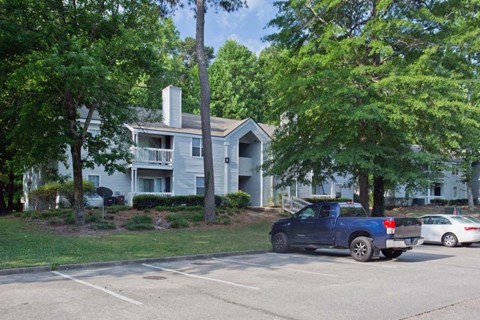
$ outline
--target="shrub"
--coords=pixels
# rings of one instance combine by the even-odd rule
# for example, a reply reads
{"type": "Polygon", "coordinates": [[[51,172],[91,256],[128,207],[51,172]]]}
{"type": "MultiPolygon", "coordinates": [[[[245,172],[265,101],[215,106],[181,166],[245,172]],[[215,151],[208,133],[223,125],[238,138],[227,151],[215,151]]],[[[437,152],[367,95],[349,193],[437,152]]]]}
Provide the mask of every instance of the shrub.
{"type": "Polygon", "coordinates": [[[225,197],[225,202],[226,206],[236,208],[245,208],[247,207],[249,203],[251,198],[250,194],[247,193],[242,191],[237,191],[239,192],[228,193],[225,197]]]}
{"type": "MultiPolygon", "coordinates": [[[[74,189],[73,180],[70,180],[65,183],[60,185],[59,193],[64,197],[73,205],[74,201],[74,189]]],[[[96,190],[92,182],[90,181],[85,180],[84,179],[83,184],[84,197],[89,194],[94,193],[96,190]]],[[[84,199],[84,202],[86,202],[86,199],[84,199]]]]}
{"type": "Polygon", "coordinates": [[[454,199],[449,201],[448,200],[448,205],[457,206],[463,206],[468,205],[468,199],[454,199]]]}
{"type": "Polygon", "coordinates": [[[304,198],[302,199],[311,203],[315,203],[332,202],[352,202],[352,199],[350,198],[337,198],[333,199],[329,198],[304,198]]]}
{"type": "Polygon", "coordinates": [[[123,225],[126,229],[131,230],[150,230],[155,228],[152,224],[152,219],[150,216],[144,215],[139,215],[131,218],[123,225]]]}
{"type": "Polygon", "coordinates": [[[121,205],[113,205],[105,208],[107,213],[113,213],[111,214],[117,213],[123,211],[125,211],[131,209],[127,206],[121,205]]]}
{"type": "Polygon", "coordinates": [[[443,206],[448,204],[448,200],[440,199],[432,199],[430,202],[430,204],[434,205],[438,205],[443,206]]]}
{"type": "Polygon", "coordinates": [[[91,228],[95,230],[103,230],[116,229],[116,227],[114,223],[109,222],[105,220],[100,220],[90,225],[90,229],[91,228]]]}
{"type": "MultiPolygon", "coordinates": [[[[32,191],[29,195],[33,206],[35,210],[39,210],[44,208],[48,208],[53,209],[56,205],[57,194],[65,197],[72,205],[74,201],[73,179],[65,183],[61,183],[55,182],[48,183],[32,191]]],[[[95,191],[93,184],[89,181],[83,181],[83,187],[85,195],[91,193],[95,191]]],[[[83,201],[86,202],[86,197],[83,201]]]]}
{"type": "MultiPolygon", "coordinates": [[[[194,206],[203,206],[204,202],[204,196],[202,195],[175,196],[169,197],[165,197],[153,195],[138,195],[133,198],[133,207],[140,210],[148,209],[158,207],[194,206]]],[[[215,196],[215,201],[217,206],[221,205],[223,201],[223,197],[219,196],[215,196]]]]}
{"type": "Polygon", "coordinates": [[[172,228],[185,228],[189,227],[189,224],[186,218],[183,216],[177,213],[178,214],[171,214],[166,217],[167,221],[170,223],[172,228]]]}
{"type": "Polygon", "coordinates": [[[45,208],[55,208],[57,195],[61,187],[61,184],[55,182],[53,183],[49,183],[39,187],[35,190],[31,191],[29,195],[31,202],[36,211],[45,208]]]}

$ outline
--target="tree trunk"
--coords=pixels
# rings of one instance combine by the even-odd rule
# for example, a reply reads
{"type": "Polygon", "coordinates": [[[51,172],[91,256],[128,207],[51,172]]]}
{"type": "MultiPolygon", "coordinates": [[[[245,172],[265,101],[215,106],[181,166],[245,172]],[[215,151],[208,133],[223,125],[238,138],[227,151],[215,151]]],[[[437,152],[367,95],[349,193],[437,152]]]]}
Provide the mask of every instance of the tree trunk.
{"type": "Polygon", "coordinates": [[[7,211],[11,212],[14,211],[15,207],[14,203],[15,187],[15,175],[14,173],[11,169],[8,175],[8,183],[6,187],[7,195],[7,211]]]}
{"type": "Polygon", "coordinates": [[[472,181],[468,181],[470,182],[467,182],[467,192],[468,206],[468,210],[472,212],[475,210],[474,203],[472,188],[473,181],[472,183],[472,181]]]}
{"type": "Polygon", "coordinates": [[[4,185],[1,181],[0,184],[0,215],[1,215],[7,212],[6,207],[5,201],[4,198],[4,185]]]}
{"type": "Polygon", "coordinates": [[[196,47],[198,63],[200,87],[200,111],[202,126],[202,139],[203,149],[204,171],[205,189],[204,212],[204,218],[206,222],[211,222],[215,220],[215,200],[214,177],[213,159],[211,137],[210,112],[210,91],[206,63],[204,44],[205,7],[204,0],[196,0],[196,47]]]}
{"type": "Polygon", "coordinates": [[[360,202],[363,207],[367,213],[370,213],[369,204],[369,188],[368,175],[364,174],[360,174],[358,178],[359,188],[359,194],[360,202]]]}
{"type": "Polygon", "coordinates": [[[84,210],[83,187],[82,162],[81,155],[82,141],[78,138],[72,146],[71,144],[71,151],[73,172],[74,196],[74,204],[73,204],[75,215],[75,225],[80,226],[85,225],[85,208],[84,210]]]}
{"type": "Polygon", "coordinates": [[[479,183],[480,177],[480,162],[476,161],[472,163],[472,175],[471,180],[472,196],[474,204],[474,205],[478,205],[479,199],[479,193],[480,181],[479,183]]]}
{"type": "Polygon", "coordinates": [[[381,217],[385,215],[385,199],[384,195],[385,189],[385,182],[383,177],[379,176],[375,176],[374,179],[373,200],[373,205],[372,216],[381,217]]]}

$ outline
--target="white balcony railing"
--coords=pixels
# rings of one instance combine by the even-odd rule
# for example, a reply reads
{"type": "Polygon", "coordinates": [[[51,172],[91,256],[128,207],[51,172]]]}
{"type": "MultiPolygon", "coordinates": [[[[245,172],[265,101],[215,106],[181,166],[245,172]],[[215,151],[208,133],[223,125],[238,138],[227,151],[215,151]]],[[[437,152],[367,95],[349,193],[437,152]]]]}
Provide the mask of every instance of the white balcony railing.
{"type": "Polygon", "coordinates": [[[165,165],[169,165],[169,166],[173,164],[173,150],[169,149],[145,148],[147,147],[132,147],[132,152],[134,156],[134,161],[139,162],[147,163],[151,163],[165,165]]]}

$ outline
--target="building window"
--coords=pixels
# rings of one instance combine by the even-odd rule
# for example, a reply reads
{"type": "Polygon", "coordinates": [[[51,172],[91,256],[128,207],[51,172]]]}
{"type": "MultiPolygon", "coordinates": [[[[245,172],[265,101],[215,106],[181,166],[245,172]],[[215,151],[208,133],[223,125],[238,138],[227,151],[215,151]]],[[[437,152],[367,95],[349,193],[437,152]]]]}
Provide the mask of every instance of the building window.
{"type": "Polygon", "coordinates": [[[162,192],[162,187],[163,185],[162,178],[149,178],[139,177],[138,182],[139,192],[155,193],[159,193],[162,192]]]}
{"type": "Polygon", "coordinates": [[[196,177],[196,195],[204,195],[205,193],[205,181],[204,177],[196,177]]]}
{"type": "Polygon", "coordinates": [[[458,164],[454,164],[452,167],[452,175],[458,175],[459,173],[459,166],[458,164]]]}
{"type": "Polygon", "coordinates": [[[96,188],[100,187],[100,175],[88,175],[87,178],[88,181],[92,182],[93,186],[96,188]]]}
{"type": "Polygon", "coordinates": [[[434,192],[434,196],[439,196],[443,195],[441,193],[441,186],[440,184],[436,184],[434,187],[433,194],[434,192]]]}
{"type": "MultiPolygon", "coordinates": [[[[87,180],[92,183],[95,189],[96,190],[99,186],[100,188],[100,175],[87,175],[87,180]]],[[[87,194],[87,197],[92,198],[96,198],[100,196],[95,192],[92,192],[87,194]]]]}
{"type": "Polygon", "coordinates": [[[458,190],[457,186],[454,186],[453,189],[453,199],[457,199],[458,195],[458,190]]]}
{"type": "Polygon", "coordinates": [[[200,138],[192,138],[192,156],[197,157],[203,157],[202,139],[200,138]]]}

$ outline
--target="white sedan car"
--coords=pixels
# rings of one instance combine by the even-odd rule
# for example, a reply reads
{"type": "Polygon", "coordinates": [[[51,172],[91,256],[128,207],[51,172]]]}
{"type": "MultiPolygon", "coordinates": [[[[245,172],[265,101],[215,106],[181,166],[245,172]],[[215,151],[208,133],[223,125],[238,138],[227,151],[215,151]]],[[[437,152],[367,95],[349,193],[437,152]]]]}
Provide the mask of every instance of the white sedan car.
{"type": "Polygon", "coordinates": [[[474,222],[458,215],[433,214],[431,215],[426,215],[419,218],[422,220],[421,235],[424,239],[424,242],[436,243],[440,243],[448,247],[453,247],[460,243],[464,246],[469,246],[475,242],[480,242],[480,224],[474,222]]]}

